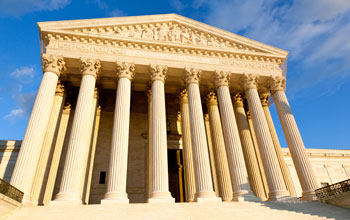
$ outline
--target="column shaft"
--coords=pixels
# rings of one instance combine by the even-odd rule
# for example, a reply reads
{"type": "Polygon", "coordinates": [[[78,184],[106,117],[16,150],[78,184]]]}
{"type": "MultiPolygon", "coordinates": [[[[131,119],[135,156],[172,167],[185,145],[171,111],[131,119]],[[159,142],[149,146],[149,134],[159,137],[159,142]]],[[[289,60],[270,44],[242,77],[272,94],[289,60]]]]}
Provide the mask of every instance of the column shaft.
{"type": "Polygon", "coordinates": [[[56,179],[57,172],[62,151],[64,141],[66,134],[69,119],[71,110],[71,106],[68,102],[64,107],[62,112],[60,121],[56,140],[50,168],[49,175],[48,175],[46,187],[44,195],[43,202],[44,205],[48,205],[52,198],[52,196],[56,179]]]}
{"type": "Polygon", "coordinates": [[[216,165],[214,153],[213,144],[212,131],[211,133],[210,123],[209,114],[205,114],[204,116],[206,133],[208,146],[209,156],[211,168],[211,172],[214,190],[216,196],[219,197],[220,197],[220,191],[218,181],[216,165]]]}
{"type": "Polygon", "coordinates": [[[84,168],[83,179],[84,179],[81,184],[81,188],[82,200],[85,205],[85,201],[89,198],[86,198],[86,194],[88,181],[89,171],[91,158],[92,148],[92,143],[94,136],[94,127],[97,110],[98,94],[98,90],[99,89],[95,88],[94,93],[94,97],[91,111],[91,115],[89,119],[89,127],[87,136],[88,140],[87,142],[88,148],[86,152],[84,164],[84,168]]]}
{"type": "Polygon", "coordinates": [[[45,191],[47,180],[48,172],[50,169],[50,164],[55,145],[55,138],[59,126],[58,122],[63,106],[64,100],[64,96],[63,85],[57,84],[56,92],[52,109],[44,140],[39,160],[38,166],[36,172],[32,189],[32,204],[42,204],[43,200],[43,195],[45,191]]]}
{"type": "Polygon", "coordinates": [[[110,159],[109,172],[107,186],[107,192],[104,196],[104,198],[100,203],[108,203],[113,202],[128,203],[129,201],[126,191],[127,175],[128,148],[129,134],[130,112],[131,86],[131,80],[127,78],[120,78],[118,82],[118,86],[117,90],[115,107],[114,120],[112,143],[111,154],[110,159]]]}
{"type": "Polygon", "coordinates": [[[296,123],[285,94],[284,91],[275,91],[273,94],[273,98],[275,102],[278,113],[282,126],[287,142],[298,176],[303,192],[302,194],[304,199],[311,200],[315,200],[316,198],[314,190],[320,187],[316,179],[313,169],[306,153],[305,147],[296,123]]]}
{"type": "Polygon", "coordinates": [[[222,117],[222,122],[225,141],[229,164],[230,168],[231,176],[231,180],[233,188],[233,201],[240,201],[244,200],[243,196],[246,194],[252,194],[250,187],[246,168],[241,144],[236,121],[234,113],[231,99],[228,86],[220,86],[218,89],[218,94],[220,110],[222,117]]]}
{"type": "Polygon", "coordinates": [[[98,96],[97,94],[96,101],[96,105],[94,105],[95,109],[94,107],[92,111],[93,120],[94,118],[92,129],[90,152],[89,154],[87,171],[86,178],[86,182],[83,197],[83,203],[85,204],[89,204],[89,199],[90,195],[91,185],[93,170],[95,155],[98,136],[99,127],[101,111],[101,107],[98,103],[98,96]]]}
{"type": "Polygon", "coordinates": [[[233,195],[229,169],[226,152],[225,148],[225,144],[223,134],[219,111],[217,103],[217,98],[214,92],[209,92],[207,96],[207,101],[209,116],[212,135],[213,139],[214,151],[215,159],[217,167],[217,171],[219,182],[220,195],[223,201],[232,201],[232,195],[233,195]]]}
{"type": "Polygon", "coordinates": [[[260,172],[257,158],[252,140],[248,122],[243,105],[243,101],[239,93],[234,96],[234,107],[236,119],[241,141],[244,156],[250,182],[252,189],[256,196],[263,200],[267,200],[266,196],[263,183],[260,172]]]}
{"type": "Polygon", "coordinates": [[[31,190],[42,147],[46,130],[49,120],[51,111],[53,104],[56,86],[58,81],[58,74],[51,72],[45,72],[39,89],[36,98],[23,140],[21,147],[11,179],[10,184],[24,192],[23,202],[25,203],[30,201],[31,194],[31,190]]]}
{"type": "Polygon", "coordinates": [[[275,128],[269,109],[268,102],[268,95],[263,94],[260,98],[261,98],[263,109],[271,135],[277,157],[281,170],[284,180],[286,186],[289,192],[292,197],[296,197],[296,194],[290,173],[282,154],[282,152],[280,144],[275,128]]]}
{"type": "Polygon", "coordinates": [[[93,103],[94,91],[96,79],[95,77],[89,74],[84,74],[81,83],[77,102],[72,126],[64,168],[59,192],[56,196],[55,201],[69,201],[80,204],[82,203],[81,185],[85,178],[84,173],[85,162],[86,160],[83,155],[87,155],[87,151],[89,150],[89,136],[88,138],[90,123],[85,123],[90,121],[92,107],[93,103]]]}
{"type": "Polygon", "coordinates": [[[261,152],[260,154],[259,146],[257,140],[256,135],[253,124],[250,112],[248,110],[246,113],[247,116],[247,120],[249,125],[251,136],[253,142],[255,153],[258,163],[260,175],[264,186],[265,196],[267,198],[268,198],[269,190],[266,175],[261,157],[261,152]]]}
{"type": "Polygon", "coordinates": [[[258,93],[255,88],[247,88],[246,93],[248,100],[249,109],[250,109],[259,147],[260,147],[260,151],[264,168],[267,178],[269,189],[269,200],[276,200],[289,194],[286,189],[281,171],[279,167],[278,159],[274,150],[274,146],[272,140],[266,120],[260,101],[258,93]]]}
{"type": "Polygon", "coordinates": [[[152,153],[151,158],[152,170],[151,174],[152,178],[152,182],[151,193],[149,201],[150,203],[155,202],[159,200],[171,202],[175,201],[171,196],[169,190],[168,170],[167,153],[167,143],[166,124],[165,97],[164,84],[161,80],[157,80],[152,83],[152,138],[151,136],[152,144],[152,153]]]}
{"type": "Polygon", "coordinates": [[[191,137],[189,112],[188,101],[187,91],[185,90],[181,92],[180,97],[181,124],[183,149],[183,158],[185,183],[187,184],[185,185],[186,191],[186,201],[189,202],[193,202],[195,199],[196,188],[195,183],[195,178],[193,160],[192,148],[191,137]]]}
{"type": "Polygon", "coordinates": [[[212,179],[210,172],[210,164],[209,160],[208,147],[206,137],[204,121],[202,108],[199,88],[198,84],[194,83],[190,83],[187,87],[188,94],[189,100],[189,110],[190,116],[191,132],[193,152],[194,164],[196,179],[196,200],[199,202],[210,200],[216,200],[217,198],[213,190],[212,179]]]}

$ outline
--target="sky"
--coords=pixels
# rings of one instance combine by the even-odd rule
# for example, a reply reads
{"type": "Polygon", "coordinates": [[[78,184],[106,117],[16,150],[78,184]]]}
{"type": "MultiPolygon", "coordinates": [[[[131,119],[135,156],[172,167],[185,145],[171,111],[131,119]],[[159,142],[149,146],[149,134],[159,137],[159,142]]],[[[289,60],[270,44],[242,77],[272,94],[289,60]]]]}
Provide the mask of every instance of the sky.
{"type": "MultiPolygon", "coordinates": [[[[160,0],[156,1],[134,0],[120,1],[90,0],[0,0],[0,135],[1,140],[22,140],[31,110],[42,76],[37,22],[48,21],[128,16],[174,13],[262,42],[289,51],[287,77],[287,96],[306,147],[311,148],[336,149],[350,149],[350,0],[247,0],[243,1],[235,0],[160,0]]],[[[270,109],[282,147],[287,146],[274,104],[270,109]]]]}

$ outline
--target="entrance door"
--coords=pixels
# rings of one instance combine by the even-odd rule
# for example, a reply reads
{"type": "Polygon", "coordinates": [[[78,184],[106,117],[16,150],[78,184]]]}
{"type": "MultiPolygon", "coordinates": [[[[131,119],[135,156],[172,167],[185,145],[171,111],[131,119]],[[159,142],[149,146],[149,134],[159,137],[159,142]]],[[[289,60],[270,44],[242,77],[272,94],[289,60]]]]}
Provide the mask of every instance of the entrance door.
{"type": "Polygon", "coordinates": [[[183,176],[182,155],[182,151],[180,150],[175,150],[169,149],[168,152],[168,163],[169,183],[169,189],[171,193],[172,197],[176,198],[175,199],[175,202],[184,202],[184,186],[183,176]]]}

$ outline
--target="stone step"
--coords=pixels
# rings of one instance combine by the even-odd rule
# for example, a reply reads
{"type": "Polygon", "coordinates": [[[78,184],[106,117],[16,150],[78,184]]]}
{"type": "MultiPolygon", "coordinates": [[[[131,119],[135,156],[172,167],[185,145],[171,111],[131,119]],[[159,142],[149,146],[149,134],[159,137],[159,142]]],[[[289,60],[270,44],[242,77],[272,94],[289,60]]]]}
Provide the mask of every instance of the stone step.
{"type": "Polygon", "coordinates": [[[35,220],[48,219],[52,220],[59,219],[77,219],[81,220],[100,219],[134,219],[138,220],[147,219],[187,219],[191,220],[196,219],[218,219],[222,220],[241,219],[254,220],[258,219],[279,220],[319,220],[332,219],[343,220],[350,219],[350,210],[316,202],[298,202],[292,201],[289,203],[285,201],[283,202],[231,202],[209,203],[186,203],[164,204],[144,204],[92,205],[70,205],[48,206],[24,207],[6,218],[8,220],[31,219],[35,220]]]}

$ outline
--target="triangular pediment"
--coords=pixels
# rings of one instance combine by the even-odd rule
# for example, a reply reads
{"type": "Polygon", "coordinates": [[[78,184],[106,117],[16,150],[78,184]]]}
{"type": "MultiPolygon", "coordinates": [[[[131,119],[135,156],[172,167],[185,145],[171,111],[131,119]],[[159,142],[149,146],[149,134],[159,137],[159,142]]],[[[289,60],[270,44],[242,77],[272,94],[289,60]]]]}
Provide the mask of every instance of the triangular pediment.
{"type": "Polygon", "coordinates": [[[45,22],[38,23],[41,33],[47,33],[91,38],[98,39],[97,42],[105,42],[106,40],[117,40],[121,41],[125,40],[125,43],[132,42],[141,45],[144,43],[153,44],[156,49],[157,45],[164,46],[169,46],[169,50],[176,50],[177,46],[190,48],[187,50],[210,50],[204,51],[204,55],[207,53],[217,53],[214,51],[219,51],[230,54],[242,54],[258,56],[264,56],[280,58],[283,60],[287,57],[288,52],[226,31],[193,20],[176,14],[166,14],[164,15],[152,15],[146,16],[124,17],[109,18],[65,21],[45,22]]]}

